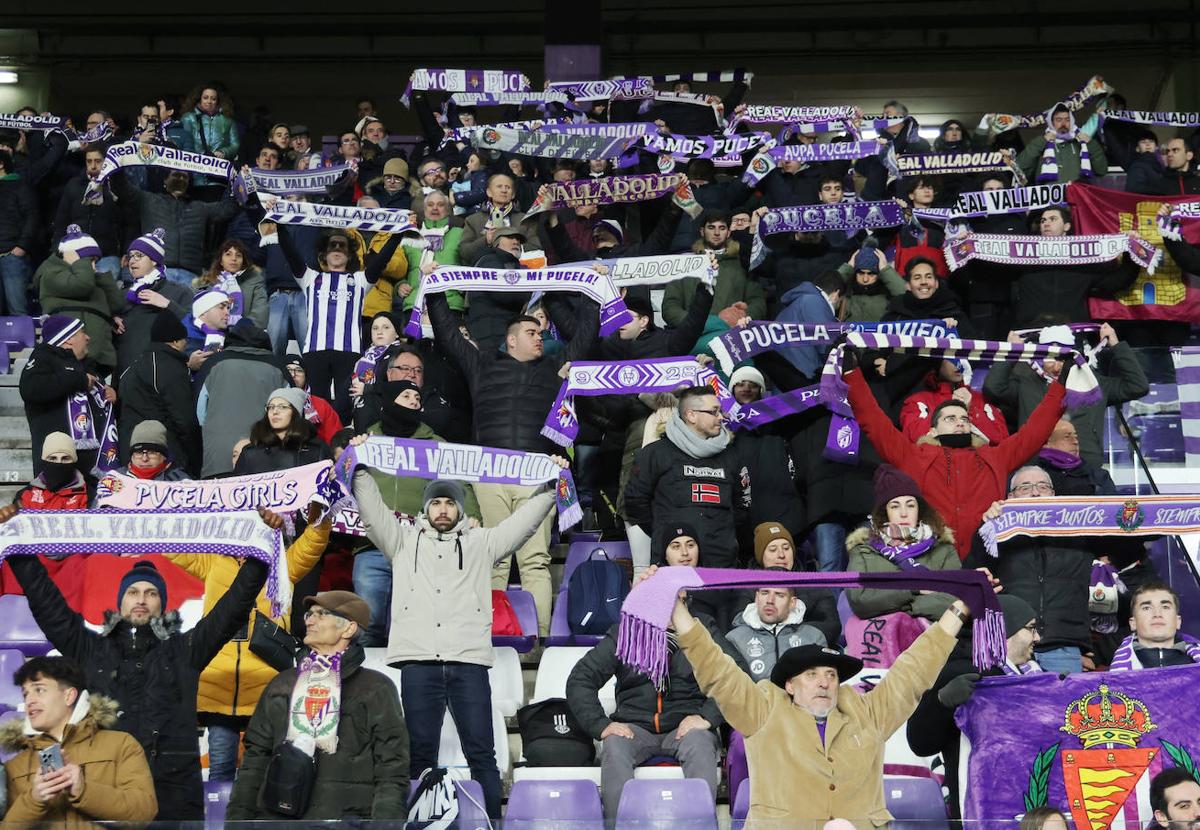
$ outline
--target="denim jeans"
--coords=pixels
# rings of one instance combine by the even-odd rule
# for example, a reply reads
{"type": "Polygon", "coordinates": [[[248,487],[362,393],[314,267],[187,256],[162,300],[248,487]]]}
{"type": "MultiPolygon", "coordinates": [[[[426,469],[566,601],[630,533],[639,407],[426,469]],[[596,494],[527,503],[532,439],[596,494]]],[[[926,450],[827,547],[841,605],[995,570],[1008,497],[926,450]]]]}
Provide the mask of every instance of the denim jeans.
{"type": "Polygon", "coordinates": [[[818,569],[823,572],[840,571],[845,570],[847,552],[845,547],[846,531],[845,526],[835,522],[822,522],[814,526],[813,533],[813,542],[818,564],[818,569]]]}
{"type": "Polygon", "coordinates": [[[382,647],[387,645],[389,624],[391,619],[390,604],[392,589],[392,573],[390,564],[382,553],[375,548],[358,552],[354,557],[352,575],[354,590],[368,605],[371,617],[370,625],[360,636],[359,643],[365,647],[382,647]]]}
{"type": "Polygon", "coordinates": [[[445,662],[441,663],[411,663],[401,667],[401,694],[405,720],[410,737],[410,775],[414,781],[425,769],[437,766],[441,729],[447,706],[456,726],[461,745],[473,778],[481,785],[489,818],[500,818],[502,793],[495,752],[491,705],[492,697],[487,667],[475,664],[445,662]]]}
{"type": "Polygon", "coordinates": [[[174,267],[168,267],[162,270],[166,278],[187,288],[193,291],[193,282],[198,275],[186,269],[174,267]]]}
{"type": "Polygon", "coordinates": [[[209,781],[233,781],[238,768],[238,754],[240,734],[237,730],[224,726],[208,725],[209,781]]]}
{"type": "Polygon", "coordinates": [[[268,332],[274,352],[277,356],[286,356],[289,339],[294,338],[302,349],[308,322],[306,302],[303,291],[285,291],[279,290],[270,294],[268,303],[269,311],[268,332]]]}
{"type": "Polygon", "coordinates": [[[1033,658],[1043,670],[1057,674],[1069,674],[1082,672],[1081,651],[1079,647],[1067,646],[1040,651],[1036,651],[1033,658]]]}
{"type": "Polygon", "coordinates": [[[25,316],[29,314],[28,293],[32,272],[29,255],[19,256],[10,253],[0,255],[0,281],[2,281],[4,300],[4,313],[10,316],[25,316]]]}

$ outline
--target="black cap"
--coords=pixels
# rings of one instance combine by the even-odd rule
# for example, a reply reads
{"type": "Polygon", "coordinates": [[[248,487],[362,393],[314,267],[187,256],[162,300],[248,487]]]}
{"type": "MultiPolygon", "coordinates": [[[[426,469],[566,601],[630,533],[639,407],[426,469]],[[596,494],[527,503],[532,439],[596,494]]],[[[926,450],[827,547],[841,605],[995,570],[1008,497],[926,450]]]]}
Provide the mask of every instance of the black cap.
{"type": "Polygon", "coordinates": [[[771,681],[783,689],[789,679],[813,667],[831,667],[837,671],[839,683],[844,683],[860,671],[864,665],[860,659],[844,654],[839,648],[811,644],[789,648],[778,660],[771,672],[771,681]]]}
{"type": "Polygon", "coordinates": [[[162,343],[172,342],[187,338],[187,332],[182,322],[169,310],[163,309],[158,312],[152,324],[150,332],[150,341],[162,343]]]}

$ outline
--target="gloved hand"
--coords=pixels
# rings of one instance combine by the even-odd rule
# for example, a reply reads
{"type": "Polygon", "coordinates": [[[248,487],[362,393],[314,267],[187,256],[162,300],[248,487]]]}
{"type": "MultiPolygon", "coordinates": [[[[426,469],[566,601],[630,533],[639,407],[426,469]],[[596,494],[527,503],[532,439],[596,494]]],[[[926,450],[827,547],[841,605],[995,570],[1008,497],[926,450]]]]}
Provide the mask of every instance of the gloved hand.
{"type": "Polygon", "coordinates": [[[1061,369],[1056,382],[1066,387],[1068,377],[1071,370],[1075,365],[1074,361],[1076,353],[1072,352],[1063,356],[1061,369]]]}
{"type": "Polygon", "coordinates": [[[967,673],[954,678],[938,691],[937,698],[943,706],[953,709],[966,702],[971,696],[977,683],[982,675],[978,673],[967,673]]]}
{"type": "Polygon", "coordinates": [[[857,349],[847,345],[843,351],[843,374],[847,373],[859,367],[859,354],[857,349]]]}

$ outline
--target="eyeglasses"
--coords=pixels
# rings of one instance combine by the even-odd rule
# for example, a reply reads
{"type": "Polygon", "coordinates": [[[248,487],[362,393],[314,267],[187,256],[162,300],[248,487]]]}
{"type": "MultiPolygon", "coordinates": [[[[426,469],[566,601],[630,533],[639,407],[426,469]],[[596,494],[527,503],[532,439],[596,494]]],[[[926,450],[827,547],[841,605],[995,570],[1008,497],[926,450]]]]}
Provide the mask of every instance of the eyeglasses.
{"type": "Polygon", "coordinates": [[[1044,494],[1054,494],[1054,488],[1052,483],[1042,482],[1036,483],[1024,483],[1013,487],[1012,492],[1018,495],[1027,495],[1036,492],[1044,494]]]}
{"type": "Polygon", "coordinates": [[[392,371],[400,373],[423,374],[423,367],[419,366],[394,365],[388,367],[388,371],[392,371]]]}
{"type": "Polygon", "coordinates": [[[334,238],[336,239],[330,239],[326,247],[326,251],[348,251],[348,244],[346,240],[334,238]]]}
{"type": "Polygon", "coordinates": [[[433,174],[444,173],[446,172],[446,168],[438,166],[436,167],[428,168],[421,172],[421,178],[428,177],[433,174]]]}
{"type": "Polygon", "coordinates": [[[268,404],[265,408],[266,412],[284,412],[291,409],[291,404],[268,404]]]}
{"type": "Polygon", "coordinates": [[[1032,633],[1040,635],[1042,631],[1042,626],[1037,621],[1032,621],[1021,629],[1032,633]]]}
{"type": "Polygon", "coordinates": [[[140,448],[131,449],[131,455],[141,456],[145,456],[147,457],[161,454],[160,450],[140,448]]]}
{"type": "Polygon", "coordinates": [[[315,620],[319,621],[328,618],[343,619],[338,615],[321,608],[311,608],[303,613],[303,617],[304,621],[315,620]]]}
{"type": "Polygon", "coordinates": [[[147,257],[145,254],[139,251],[132,251],[128,253],[128,260],[132,262],[138,261],[142,259],[146,259],[147,257]]]}
{"type": "Polygon", "coordinates": [[[384,181],[402,181],[404,177],[400,176],[391,174],[385,174],[383,177],[384,181]]]}
{"type": "Polygon", "coordinates": [[[714,409],[696,409],[692,411],[709,415],[715,417],[724,417],[724,412],[719,408],[714,409]]]}

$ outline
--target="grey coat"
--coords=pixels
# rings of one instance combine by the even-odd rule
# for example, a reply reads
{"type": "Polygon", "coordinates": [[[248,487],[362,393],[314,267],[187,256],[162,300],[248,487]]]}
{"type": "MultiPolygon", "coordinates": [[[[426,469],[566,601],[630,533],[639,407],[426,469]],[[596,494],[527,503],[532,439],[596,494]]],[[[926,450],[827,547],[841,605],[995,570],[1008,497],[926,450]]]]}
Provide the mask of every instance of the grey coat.
{"type": "Polygon", "coordinates": [[[751,602],[735,619],[733,627],[726,636],[726,640],[741,653],[746,662],[751,676],[755,681],[769,680],[774,666],[781,655],[790,648],[809,644],[828,645],[823,633],[815,627],[803,621],[804,605],[800,601],[784,622],[771,626],[762,622],[755,604],[751,602]]]}
{"type": "Polygon", "coordinates": [[[220,360],[208,370],[203,382],[200,407],[204,412],[202,427],[203,453],[202,478],[229,473],[233,470],[232,448],[240,439],[248,437],[253,423],[263,417],[265,404],[274,390],[291,385],[290,376],[274,362],[272,351],[254,347],[228,346],[210,361],[220,360]]]}

